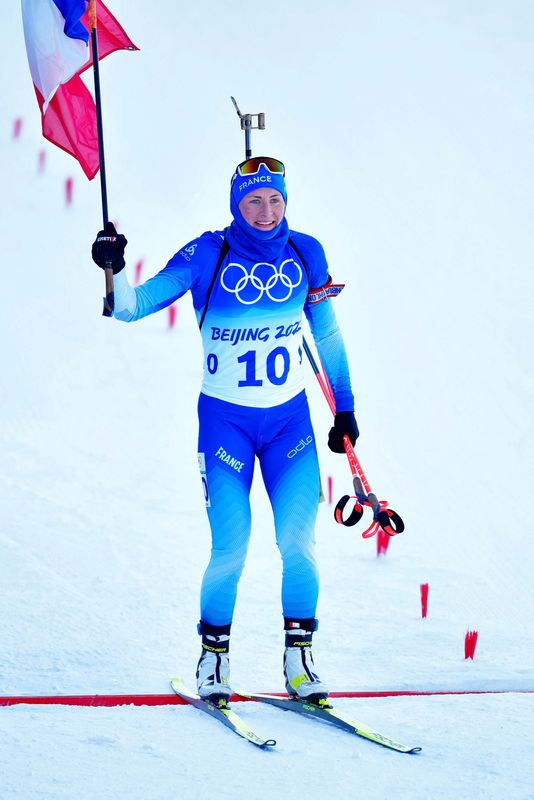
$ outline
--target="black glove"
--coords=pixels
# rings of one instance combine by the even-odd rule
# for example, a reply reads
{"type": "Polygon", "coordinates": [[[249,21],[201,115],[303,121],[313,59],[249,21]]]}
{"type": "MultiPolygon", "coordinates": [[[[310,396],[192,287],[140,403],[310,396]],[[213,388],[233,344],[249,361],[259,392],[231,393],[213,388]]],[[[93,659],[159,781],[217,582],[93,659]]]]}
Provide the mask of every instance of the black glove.
{"type": "Polygon", "coordinates": [[[359,431],[353,411],[342,411],[335,414],[334,425],[330,430],[328,440],[328,446],[330,450],[336,453],[345,453],[343,441],[343,436],[347,434],[353,446],[359,435],[359,431]]]}
{"type": "Polygon", "coordinates": [[[124,252],[127,241],[123,234],[118,234],[113,223],[110,221],[105,224],[104,230],[99,231],[95,241],[92,246],[92,257],[94,261],[100,268],[104,269],[109,267],[113,269],[114,275],[120,272],[125,266],[124,252]]]}

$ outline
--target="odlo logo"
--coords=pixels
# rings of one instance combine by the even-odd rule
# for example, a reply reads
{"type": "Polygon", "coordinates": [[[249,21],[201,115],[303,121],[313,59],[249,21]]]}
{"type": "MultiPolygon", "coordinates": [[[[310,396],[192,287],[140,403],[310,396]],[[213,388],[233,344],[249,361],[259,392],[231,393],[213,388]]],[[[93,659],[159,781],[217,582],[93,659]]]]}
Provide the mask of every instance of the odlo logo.
{"type": "Polygon", "coordinates": [[[193,256],[198,245],[195,243],[185,248],[180,251],[180,255],[187,261],[190,261],[193,256]]]}
{"type": "Polygon", "coordinates": [[[301,439],[299,443],[291,450],[286,454],[289,459],[293,458],[301,451],[313,441],[313,437],[310,435],[305,439],[301,439]]]}

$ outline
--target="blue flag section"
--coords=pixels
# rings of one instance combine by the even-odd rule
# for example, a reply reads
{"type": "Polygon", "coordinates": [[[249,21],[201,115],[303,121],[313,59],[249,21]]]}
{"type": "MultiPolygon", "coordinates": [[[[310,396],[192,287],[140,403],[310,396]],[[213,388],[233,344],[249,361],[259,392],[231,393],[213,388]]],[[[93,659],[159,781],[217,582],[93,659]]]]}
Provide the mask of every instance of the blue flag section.
{"type": "MultiPolygon", "coordinates": [[[[63,30],[66,36],[75,39],[80,39],[88,45],[89,37],[89,32],[81,20],[87,9],[88,3],[84,0],[52,0],[59,10],[65,22],[63,30]]],[[[47,0],[40,0],[42,2],[47,0]]]]}

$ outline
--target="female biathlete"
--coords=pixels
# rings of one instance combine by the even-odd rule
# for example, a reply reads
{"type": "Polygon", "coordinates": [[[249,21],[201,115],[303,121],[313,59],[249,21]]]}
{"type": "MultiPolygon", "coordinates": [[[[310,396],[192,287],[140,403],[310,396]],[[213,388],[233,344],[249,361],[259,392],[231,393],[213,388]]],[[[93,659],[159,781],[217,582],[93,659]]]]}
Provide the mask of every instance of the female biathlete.
{"type": "Polygon", "coordinates": [[[273,157],[256,157],[239,164],[232,178],[230,200],[233,221],[226,230],[204,233],[177,252],[159,273],[135,289],[128,282],[124,269],[125,238],[110,222],[98,234],[91,253],[99,268],[112,267],[115,277],[115,317],[128,323],[160,310],[190,291],[202,335],[205,369],[198,405],[199,426],[198,455],[212,537],[211,556],[201,585],[199,633],[202,637],[202,650],[196,675],[199,696],[224,704],[230,695],[229,641],[238,583],[244,566],[251,529],[250,490],[256,456],[273,510],[277,544],[283,561],[282,606],[285,633],[284,672],[288,693],[311,702],[324,702],[329,691],[315,670],[312,654],[312,636],[317,627],[318,572],[314,552],[314,528],[321,490],[316,445],[305,391],[301,324],[303,309],[333,391],[337,411],[328,443],[332,451],[344,453],[343,437],[346,433],[354,445],[358,434],[346,355],[330,299],[343,287],[332,283],[322,245],[313,237],[290,230],[285,215],[287,199],[284,164],[273,157]]]}

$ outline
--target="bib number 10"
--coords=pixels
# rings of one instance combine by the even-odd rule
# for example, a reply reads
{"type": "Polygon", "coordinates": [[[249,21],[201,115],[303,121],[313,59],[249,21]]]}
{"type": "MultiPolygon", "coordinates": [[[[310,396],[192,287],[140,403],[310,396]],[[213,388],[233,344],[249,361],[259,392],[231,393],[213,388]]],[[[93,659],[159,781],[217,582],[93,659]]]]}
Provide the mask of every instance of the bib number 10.
{"type": "MultiPolygon", "coordinates": [[[[266,361],[266,372],[268,380],[275,385],[281,385],[286,382],[290,367],[290,357],[287,349],[281,346],[272,350],[268,355],[266,361]]],[[[237,361],[245,365],[245,380],[238,380],[238,386],[243,387],[255,387],[263,385],[263,380],[257,377],[256,362],[256,350],[251,350],[238,357],[237,361]]]]}

